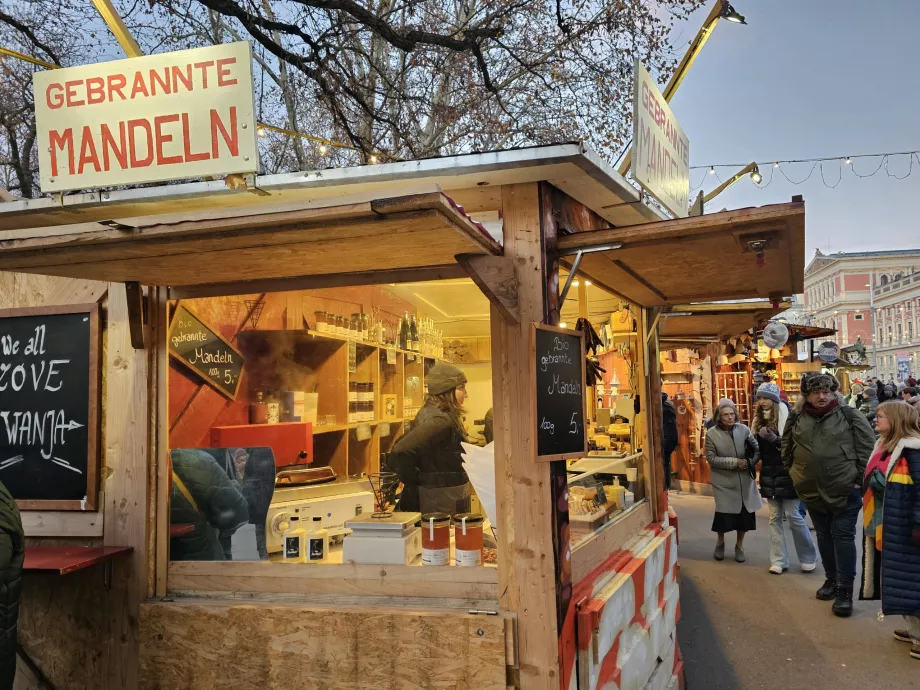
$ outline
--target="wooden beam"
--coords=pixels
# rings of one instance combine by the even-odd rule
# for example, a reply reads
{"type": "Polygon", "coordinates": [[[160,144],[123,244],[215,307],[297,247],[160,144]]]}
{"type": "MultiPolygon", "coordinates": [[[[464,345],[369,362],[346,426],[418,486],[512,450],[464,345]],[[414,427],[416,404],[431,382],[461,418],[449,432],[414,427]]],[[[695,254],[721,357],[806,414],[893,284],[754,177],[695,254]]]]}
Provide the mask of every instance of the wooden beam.
{"type": "Polygon", "coordinates": [[[141,350],[145,348],[144,300],[143,291],[140,285],[137,281],[129,281],[125,283],[125,294],[127,305],[128,324],[130,334],[131,344],[134,349],[141,350]]]}
{"type": "Polygon", "coordinates": [[[727,231],[743,225],[768,222],[782,222],[790,218],[804,217],[804,202],[791,202],[787,203],[763,206],[650,223],[644,225],[593,231],[568,235],[559,238],[558,247],[560,252],[569,254],[581,249],[599,245],[620,242],[627,246],[643,241],[682,237],[721,231],[727,231]]]}
{"type": "Polygon", "coordinates": [[[149,419],[148,394],[148,353],[135,350],[131,342],[125,284],[111,283],[109,289],[106,361],[105,467],[104,494],[104,546],[133,546],[133,555],[116,563],[100,638],[102,642],[103,690],[138,687],[138,622],[140,603],[147,595],[147,478],[149,419]]]}
{"type": "Polygon", "coordinates": [[[556,575],[553,555],[552,512],[553,508],[550,487],[550,463],[534,463],[536,422],[531,405],[521,403],[534,396],[530,342],[531,322],[544,322],[544,283],[542,250],[540,195],[537,182],[503,186],[504,253],[518,265],[520,323],[507,324],[492,306],[493,399],[495,415],[495,451],[497,486],[500,608],[517,615],[521,686],[530,690],[558,690],[560,686],[556,599],[556,575]]]}
{"type": "Polygon", "coordinates": [[[468,273],[459,264],[446,264],[437,266],[391,270],[368,271],[356,273],[342,273],[302,276],[291,278],[212,283],[184,286],[173,286],[169,288],[169,299],[189,299],[235,295],[256,294],[270,292],[291,291],[397,283],[418,282],[466,278],[468,273]]]}
{"type": "Polygon", "coordinates": [[[520,322],[518,306],[518,297],[517,293],[518,285],[514,269],[514,262],[510,257],[472,254],[461,254],[456,256],[457,261],[483,293],[496,308],[508,324],[516,324],[520,322]]]}

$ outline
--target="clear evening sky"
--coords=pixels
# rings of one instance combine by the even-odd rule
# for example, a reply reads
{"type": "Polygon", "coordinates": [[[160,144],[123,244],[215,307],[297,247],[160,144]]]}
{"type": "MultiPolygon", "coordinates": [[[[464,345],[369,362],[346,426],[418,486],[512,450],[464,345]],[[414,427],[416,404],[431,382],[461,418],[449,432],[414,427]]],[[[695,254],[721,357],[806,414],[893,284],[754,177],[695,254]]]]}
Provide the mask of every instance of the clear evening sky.
{"type": "MultiPolygon", "coordinates": [[[[916,33],[920,23],[920,0],[733,0],[734,8],[746,17],[747,26],[721,21],[671,104],[690,141],[691,165],[757,162],[764,177],[760,190],[747,177],[709,203],[707,212],[785,202],[798,193],[806,200],[806,254],[809,261],[817,247],[826,252],[920,247],[920,163],[914,159],[912,176],[900,181],[886,175],[884,166],[872,178],[858,179],[848,167],[835,161],[823,163],[825,183],[834,186],[843,167],[843,180],[832,190],[822,182],[820,163],[808,181],[796,186],[772,168],[775,160],[920,149],[920,90],[916,73],[916,33]]],[[[693,36],[711,7],[711,1],[686,24],[679,25],[673,43],[683,47],[693,36]]],[[[691,191],[705,177],[702,189],[708,193],[719,181],[702,170],[691,170],[691,191]]],[[[910,168],[909,156],[890,157],[889,173],[905,176],[910,168]]],[[[810,164],[783,164],[787,176],[796,182],[808,176],[810,164]]],[[[853,159],[855,171],[866,176],[878,167],[880,158],[853,159]]],[[[736,171],[731,168],[716,168],[723,181],[736,171]]]]}

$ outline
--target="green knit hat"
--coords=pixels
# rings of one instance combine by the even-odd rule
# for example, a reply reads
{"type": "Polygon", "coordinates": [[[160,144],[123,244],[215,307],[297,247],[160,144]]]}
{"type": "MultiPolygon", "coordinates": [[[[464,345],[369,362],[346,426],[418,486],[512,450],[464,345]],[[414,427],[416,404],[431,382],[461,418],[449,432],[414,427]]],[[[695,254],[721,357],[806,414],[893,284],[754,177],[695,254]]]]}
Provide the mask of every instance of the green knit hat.
{"type": "Polygon", "coordinates": [[[441,362],[434,365],[428,373],[426,379],[429,394],[434,395],[440,395],[448,392],[467,382],[466,376],[460,369],[453,365],[441,362]]]}

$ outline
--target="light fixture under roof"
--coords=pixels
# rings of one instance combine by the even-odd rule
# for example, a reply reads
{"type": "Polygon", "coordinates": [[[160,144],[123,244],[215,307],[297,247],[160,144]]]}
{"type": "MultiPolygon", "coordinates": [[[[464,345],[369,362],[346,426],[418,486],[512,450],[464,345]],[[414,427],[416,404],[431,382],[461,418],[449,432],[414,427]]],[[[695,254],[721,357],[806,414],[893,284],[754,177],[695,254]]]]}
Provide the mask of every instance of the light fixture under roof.
{"type": "Polygon", "coordinates": [[[762,182],[763,178],[757,166],[756,165],[750,174],[751,179],[753,180],[755,184],[759,184],[762,182]]]}

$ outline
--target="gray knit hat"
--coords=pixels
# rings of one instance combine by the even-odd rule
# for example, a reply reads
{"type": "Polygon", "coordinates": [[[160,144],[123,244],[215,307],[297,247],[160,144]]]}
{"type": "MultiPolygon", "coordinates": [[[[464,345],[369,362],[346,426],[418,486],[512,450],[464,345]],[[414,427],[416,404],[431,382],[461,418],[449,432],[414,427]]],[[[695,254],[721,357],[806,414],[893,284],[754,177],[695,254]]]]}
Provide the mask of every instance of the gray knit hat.
{"type": "Polygon", "coordinates": [[[810,393],[821,390],[828,390],[835,393],[839,388],[839,382],[833,375],[819,372],[805,372],[801,379],[801,392],[803,396],[808,396],[810,393]]]}
{"type": "Polygon", "coordinates": [[[467,382],[465,374],[458,368],[451,364],[441,362],[434,365],[428,373],[426,379],[429,394],[434,395],[440,395],[448,392],[467,382]]]}
{"type": "Polygon", "coordinates": [[[877,387],[869,385],[871,386],[867,386],[863,392],[864,397],[868,399],[877,399],[878,395],[877,387]]]}
{"type": "Polygon", "coordinates": [[[780,390],[777,384],[769,382],[765,382],[758,387],[756,393],[756,398],[767,398],[777,403],[781,402],[780,395],[780,390]]]}
{"type": "Polygon", "coordinates": [[[715,417],[717,420],[721,417],[721,413],[724,408],[729,408],[735,413],[736,421],[738,418],[738,414],[737,409],[735,403],[731,400],[727,398],[722,398],[718,403],[715,412],[715,417]]]}

